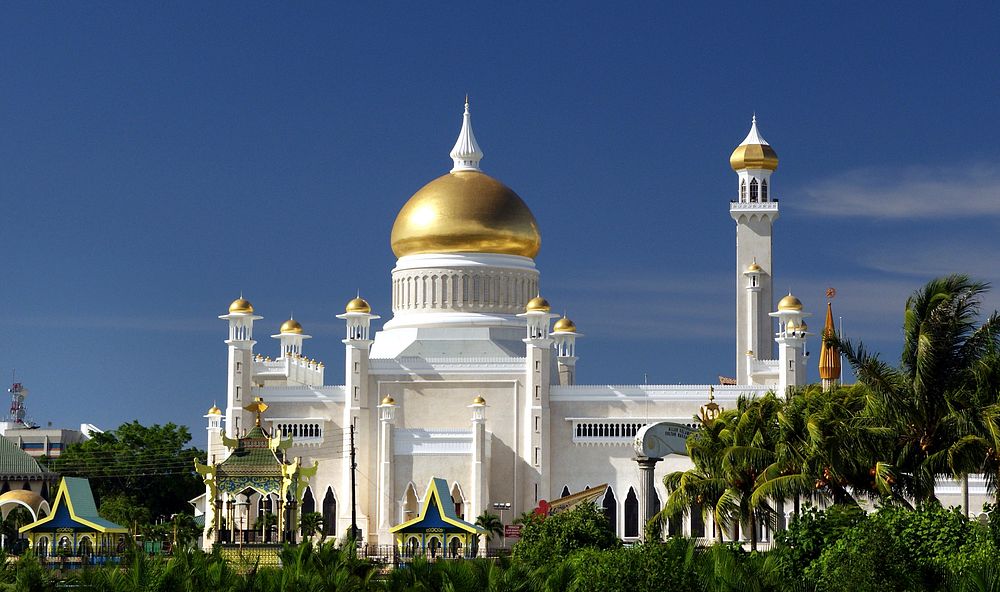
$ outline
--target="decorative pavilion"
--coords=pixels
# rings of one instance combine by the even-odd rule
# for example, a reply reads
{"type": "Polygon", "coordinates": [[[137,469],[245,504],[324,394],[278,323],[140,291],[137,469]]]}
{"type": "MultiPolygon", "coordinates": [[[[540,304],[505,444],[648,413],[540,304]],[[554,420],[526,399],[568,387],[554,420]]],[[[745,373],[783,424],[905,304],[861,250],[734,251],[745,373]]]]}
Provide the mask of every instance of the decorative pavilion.
{"type": "Polygon", "coordinates": [[[479,537],[486,534],[486,530],[463,520],[457,516],[446,479],[434,477],[428,487],[421,512],[416,518],[393,527],[389,530],[394,534],[397,546],[403,555],[413,556],[421,553],[431,558],[440,557],[475,557],[479,552],[479,537]]]}
{"type": "Polygon", "coordinates": [[[302,466],[300,458],[288,459],[286,452],[292,444],[292,438],[282,440],[280,435],[271,436],[261,425],[261,416],[269,406],[258,396],[245,410],[255,413],[255,425],[243,436],[233,440],[222,434],[222,443],[231,451],[222,462],[205,465],[195,460],[195,468],[205,481],[210,502],[206,508],[205,520],[216,543],[235,544],[295,542],[295,534],[298,528],[298,509],[309,478],[318,470],[318,462],[311,467],[302,466]],[[262,499],[253,522],[249,499],[256,492],[262,499]],[[274,540],[269,526],[274,521],[281,540],[274,540]],[[274,515],[277,519],[269,519],[268,514],[274,515]]]}
{"type": "Polygon", "coordinates": [[[40,557],[54,555],[80,557],[116,555],[124,546],[129,530],[99,516],[90,485],[86,478],[64,477],[60,483],[51,512],[46,516],[20,528],[19,532],[27,535],[31,546],[40,557]]]}

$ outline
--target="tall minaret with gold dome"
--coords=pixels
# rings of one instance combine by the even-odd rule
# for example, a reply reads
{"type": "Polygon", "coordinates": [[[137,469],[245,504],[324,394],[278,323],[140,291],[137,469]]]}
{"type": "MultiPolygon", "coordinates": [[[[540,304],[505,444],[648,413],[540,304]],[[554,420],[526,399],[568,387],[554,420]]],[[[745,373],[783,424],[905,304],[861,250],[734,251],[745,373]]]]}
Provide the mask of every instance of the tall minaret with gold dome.
{"type": "Polygon", "coordinates": [[[253,339],[253,323],[264,318],[254,314],[253,305],[241,295],[229,305],[228,314],[218,316],[223,320],[227,320],[229,324],[229,337],[226,341],[228,348],[228,364],[227,403],[225,419],[225,433],[230,438],[237,438],[242,430],[248,429],[249,414],[244,410],[244,400],[249,400],[251,391],[254,369],[253,346],[257,343],[253,339]]]}
{"type": "Polygon", "coordinates": [[[738,198],[731,201],[730,214],[736,224],[736,376],[738,384],[750,383],[748,361],[753,358],[764,360],[773,358],[774,333],[772,320],[769,315],[773,302],[772,225],[779,215],[778,201],[774,197],[771,175],[777,168],[778,158],[774,150],[761,135],[754,115],[749,133],[740,145],[732,152],[730,163],[738,178],[738,198]]]}

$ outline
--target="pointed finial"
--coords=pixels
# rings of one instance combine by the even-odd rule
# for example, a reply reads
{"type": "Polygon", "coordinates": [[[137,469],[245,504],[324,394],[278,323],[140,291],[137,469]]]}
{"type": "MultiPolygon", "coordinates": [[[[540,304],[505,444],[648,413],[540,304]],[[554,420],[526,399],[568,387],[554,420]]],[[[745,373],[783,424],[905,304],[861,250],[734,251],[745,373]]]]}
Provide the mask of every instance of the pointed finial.
{"type": "Polygon", "coordinates": [[[451,172],[472,170],[476,171],[480,170],[479,163],[484,155],[476,140],[472,128],[468,97],[466,97],[462,128],[450,155],[455,165],[451,172]]]}

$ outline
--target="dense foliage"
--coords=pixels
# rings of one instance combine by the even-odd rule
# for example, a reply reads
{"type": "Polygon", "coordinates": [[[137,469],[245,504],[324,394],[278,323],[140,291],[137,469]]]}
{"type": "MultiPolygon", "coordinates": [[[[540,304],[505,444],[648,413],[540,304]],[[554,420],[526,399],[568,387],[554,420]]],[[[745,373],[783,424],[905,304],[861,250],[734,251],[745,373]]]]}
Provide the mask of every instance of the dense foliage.
{"type": "Polygon", "coordinates": [[[96,434],[89,440],[69,446],[62,455],[51,461],[49,468],[65,476],[77,476],[89,478],[101,515],[108,519],[133,529],[169,520],[173,514],[190,513],[189,500],[204,492],[204,483],[194,471],[193,461],[197,458],[204,462],[205,453],[188,445],[191,438],[188,428],[172,424],[144,426],[135,421],[123,425],[112,431],[96,434]]]}

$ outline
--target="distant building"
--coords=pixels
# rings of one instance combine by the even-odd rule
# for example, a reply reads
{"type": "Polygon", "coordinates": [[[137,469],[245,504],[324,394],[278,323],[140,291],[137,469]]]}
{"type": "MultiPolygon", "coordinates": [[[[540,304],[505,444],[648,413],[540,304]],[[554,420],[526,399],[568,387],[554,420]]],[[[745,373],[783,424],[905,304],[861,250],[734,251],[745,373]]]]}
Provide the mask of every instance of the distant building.
{"type": "Polygon", "coordinates": [[[37,460],[22,450],[13,442],[4,438],[0,438],[0,494],[15,490],[22,490],[31,491],[39,495],[43,498],[48,498],[49,488],[59,477],[40,466],[37,460]]]}
{"type": "Polygon", "coordinates": [[[91,434],[103,432],[93,424],[81,424],[79,429],[44,427],[40,427],[27,414],[25,403],[28,391],[21,383],[15,383],[8,390],[11,394],[10,413],[4,421],[0,421],[0,434],[12,442],[19,448],[34,457],[56,458],[69,446],[89,439],[91,434]]]}

